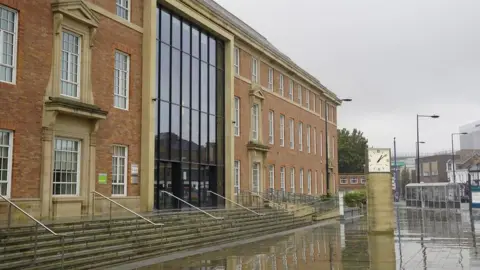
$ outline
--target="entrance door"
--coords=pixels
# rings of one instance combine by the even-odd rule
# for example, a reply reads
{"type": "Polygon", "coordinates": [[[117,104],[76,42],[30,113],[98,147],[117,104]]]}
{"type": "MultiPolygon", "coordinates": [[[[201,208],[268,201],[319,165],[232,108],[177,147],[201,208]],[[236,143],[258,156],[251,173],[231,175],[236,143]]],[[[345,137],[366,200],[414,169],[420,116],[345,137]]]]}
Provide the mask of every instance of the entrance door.
{"type": "Polygon", "coordinates": [[[170,193],[178,197],[183,199],[184,195],[184,191],[182,177],[182,172],[181,168],[180,163],[164,162],[157,162],[155,169],[155,192],[154,204],[156,209],[159,210],[163,209],[180,208],[182,204],[180,201],[171,196],[162,192],[165,191],[170,193]]]}

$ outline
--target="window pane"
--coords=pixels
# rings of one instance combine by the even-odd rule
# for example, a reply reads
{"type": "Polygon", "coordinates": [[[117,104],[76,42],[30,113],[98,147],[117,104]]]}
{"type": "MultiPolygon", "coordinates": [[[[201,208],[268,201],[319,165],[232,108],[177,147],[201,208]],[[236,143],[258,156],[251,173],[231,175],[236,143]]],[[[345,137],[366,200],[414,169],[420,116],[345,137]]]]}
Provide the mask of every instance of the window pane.
{"type": "Polygon", "coordinates": [[[224,59],[225,55],[224,54],[224,46],[222,41],[217,40],[216,53],[216,60],[217,64],[216,67],[222,69],[223,71],[224,67],[224,63],[225,65],[224,59]]]}
{"type": "Polygon", "coordinates": [[[209,61],[210,65],[216,66],[216,40],[212,38],[209,38],[209,61]]]}
{"type": "Polygon", "coordinates": [[[172,72],[172,98],[171,102],[176,104],[180,104],[180,81],[181,77],[180,68],[180,51],[176,49],[172,49],[172,68],[171,66],[172,72]]]}
{"type": "Polygon", "coordinates": [[[190,107],[191,106],[190,101],[190,73],[191,75],[190,68],[190,57],[188,54],[184,53],[182,55],[182,103],[180,103],[184,106],[190,107]]]}
{"type": "Polygon", "coordinates": [[[211,66],[210,65],[209,74],[209,113],[212,114],[216,114],[216,71],[215,67],[211,66]]]}
{"type": "Polygon", "coordinates": [[[192,81],[191,79],[192,85],[192,92],[191,96],[192,98],[191,102],[191,107],[198,110],[199,108],[199,101],[200,103],[199,94],[200,89],[199,71],[200,73],[199,66],[199,60],[194,58],[192,58],[192,81]]]}
{"type": "Polygon", "coordinates": [[[177,18],[176,17],[172,17],[172,45],[174,48],[181,49],[180,47],[181,25],[180,20],[177,18]]]}
{"type": "Polygon", "coordinates": [[[187,23],[183,22],[182,25],[183,25],[182,30],[182,51],[187,52],[185,53],[190,53],[190,45],[191,47],[190,40],[190,27],[187,23]]]}
{"type": "Polygon", "coordinates": [[[160,97],[162,100],[169,101],[170,99],[170,48],[169,46],[162,43],[161,46],[161,56],[160,60],[161,64],[160,85],[160,97]]]}
{"type": "Polygon", "coordinates": [[[208,58],[208,40],[207,36],[203,33],[201,33],[200,43],[201,49],[201,60],[207,62],[208,58]]]}
{"type": "Polygon", "coordinates": [[[191,140],[192,144],[191,145],[191,158],[192,162],[198,162],[199,160],[200,148],[200,140],[199,142],[200,131],[199,112],[195,110],[192,110],[191,123],[191,131],[192,135],[191,140]]]}
{"type": "Polygon", "coordinates": [[[210,115],[209,118],[209,145],[208,149],[209,157],[209,161],[214,164],[216,162],[215,157],[216,149],[217,145],[216,140],[216,130],[217,128],[216,117],[212,115],[210,115]]]}
{"type": "Polygon", "coordinates": [[[208,112],[208,67],[206,63],[202,62],[201,63],[201,89],[200,93],[201,107],[201,111],[204,112],[208,112]]]}
{"type": "Polygon", "coordinates": [[[208,118],[206,113],[201,113],[201,119],[200,125],[201,123],[200,130],[200,135],[201,153],[201,158],[200,162],[204,163],[208,163],[207,156],[207,150],[208,130],[208,118]]]}
{"type": "Polygon", "coordinates": [[[180,158],[180,141],[181,143],[180,136],[181,136],[180,131],[180,106],[172,104],[171,119],[171,159],[174,160],[179,160],[180,158]]]}
{"type": "Polygon", "coordinates": [[[166,11],[162,10],[161,13],[161,27],[160,25],[161,31],[161,40],[166,43],[169,44],[170,44],[170,13],[169,15],[166,11]]]}
{"type": "Polygon", "coordinates": [[[190,111],[188,108],[182,107],[182,113],[181,111],[182,121],[182,160],[184,160],[189,161],[190,159],[189,151],[190,145],[190,111]]]}
{"type": "Polygon", "coordinates": [[[199,56],[199,48],[200,36],[199,31],[195,28],[192,27],[192,54],[193,56],[198,58],[199,56]]]}
{"type": "Polygon", "coordinates": [[[168,154],[168,150],[170,145],[170,137],[169,131],[170,119],[169,103],[165,102],[161,101],[163,102],[160,102],[160,113],[159,117],[160,121],[159,142],[160,140],[159,146],[160,158],[164,159],[168,159],[169,158],[168,154]]]}

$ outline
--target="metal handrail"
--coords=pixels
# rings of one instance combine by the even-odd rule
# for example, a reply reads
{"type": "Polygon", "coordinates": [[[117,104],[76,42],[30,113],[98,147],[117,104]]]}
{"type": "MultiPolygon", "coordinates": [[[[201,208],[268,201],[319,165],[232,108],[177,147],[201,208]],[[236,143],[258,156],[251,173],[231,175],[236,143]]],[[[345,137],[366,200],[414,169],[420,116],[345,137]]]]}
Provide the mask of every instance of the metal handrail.
{"type": "MultiPolygon", "coordinates": [[[[61,255],[61,264],[62,270],[64,265],[65,247],[65,237],[68,236],[64,234],[60,234],[55,232],[49,228],[44,224],[38,220],[21,208],[10,200],[4,196],[0,194],[0,198],[4,200],[9,203],[8,214],[8,223],[7,228],[9,231],[11,224],[11,209],[12,205],[14,207],[25,215],[36,223],[35,230],[35,239],[33,251],[34,253],[34,261],[36,262],[37,257],[38,235],[38,224],[42,227],[47,231],[53,235],[57,237],[60,237],[61,241],[62,250],[61,255]]],[[[5,252],[7,245],[5,241],[4,252],[5,252]]]]}
{"type": "Polygon", "coordinates": [[[11,210],[10,206],[12,206],[14,207],[42,227],[49,232],[55,236],[65,237],[67,235],[57,233],[52,230],[49,228],[44,224],[25,211],[17,205],[10,200],[4,196],[0,194],[0,198],[1,198],[7,202],[9,203],[8,220],[8,228],[10,228],[11,222],[11,210]]]}
{"type": "Polygon", "coordinates": [[[221,220],[225,218],[223,217],[218,217],[214,216],[207,212],[193,205],[178,197],[169,192],[165,191],[161,191],[159,192],[164,193],[182,202],[199,211],[209,216],[214,219],[219,220],[221,220]]]}
{"type": "Polygon", "coordinates": [[[256,192],[255,192],[248,190],[244,190],[256,196],[273,204],[274,205],[275,205],[288,212],[288,210],[286,209],[281,205],[275,202],[265,198],[261,196],[256,192]]]}
{"type": "Polygon", "coordinates": [[[92,216],[94,216],[95,212],[95,195],[97,195],[109,201],[110,203],[110,221],[112,218],[111,203],[113,203],[127,211],[131,213],[149,223],[155,226],[162,226],[165,224],[161,223],[156,223],[145,217],[126,207],[115,201],[96,191],[92,191],[93,197],[93,203],[92,216]]]}
{"type": "Polygon", "coordinates": [[[229,199],[228,199],[225,197],[219,194],[212,191],[208,191],[206,192],[211,193],[226,200],[227,201],[228,201],[236,205],[240,206],[240,207],[249,211],[256,214],[256,215],[260,216],[264,216],[266,214],[264,213],[259,213],[244,206],[229,199]]]}

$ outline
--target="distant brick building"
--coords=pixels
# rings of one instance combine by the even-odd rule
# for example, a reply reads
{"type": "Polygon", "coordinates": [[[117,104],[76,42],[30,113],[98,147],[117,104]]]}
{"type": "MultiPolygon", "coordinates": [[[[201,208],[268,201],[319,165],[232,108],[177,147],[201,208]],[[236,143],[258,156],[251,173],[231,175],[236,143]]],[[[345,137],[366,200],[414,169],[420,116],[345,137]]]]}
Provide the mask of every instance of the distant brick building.
{"type": "Polygon", "coordinates": [[[366,177],[364,173],[348,173],[344,174],[340,174],[339,179],[340,177],[339,184],[339,190],[348,191],[353,190],[364,189],[366,186],[366,177]]]}

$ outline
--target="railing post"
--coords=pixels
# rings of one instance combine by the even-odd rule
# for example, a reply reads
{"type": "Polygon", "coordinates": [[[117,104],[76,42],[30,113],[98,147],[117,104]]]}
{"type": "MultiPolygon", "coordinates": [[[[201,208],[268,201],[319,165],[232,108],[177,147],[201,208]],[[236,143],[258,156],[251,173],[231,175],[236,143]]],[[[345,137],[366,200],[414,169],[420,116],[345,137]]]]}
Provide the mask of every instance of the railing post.
{"type": "Polygon", "coordinates": [[[36,223],[35,228],[35,233],[34,250],[34,262],[36,265],[37,254],[37,250],[38,234],[38,223],[36,223]]]}
{"type": "Polygon", "coordinates": [[[95,193],[92,193],[92,221],[95,217],[95,193]]]}
{"type": "Polygon", "coordinates": [[[7,227],[9,231],[11,224],[11,204],[9,204],[8,211],[8,222],[7,220],[8,224],[6,225],[9,227],[7,227]]]}
{"type": "Polygon", "coordinates": [[[112,203],[110,200],[109,209],[109,225],[110,235],[111,235],[112,219],[112,203]]]}
{"type": "Polygon", "coordinates": [[[64,269],[64,262],[65,246],[65,238],[63,235],[61,238],[62,245],[62,249],[61,264],[62,269],[64,269]]]}

